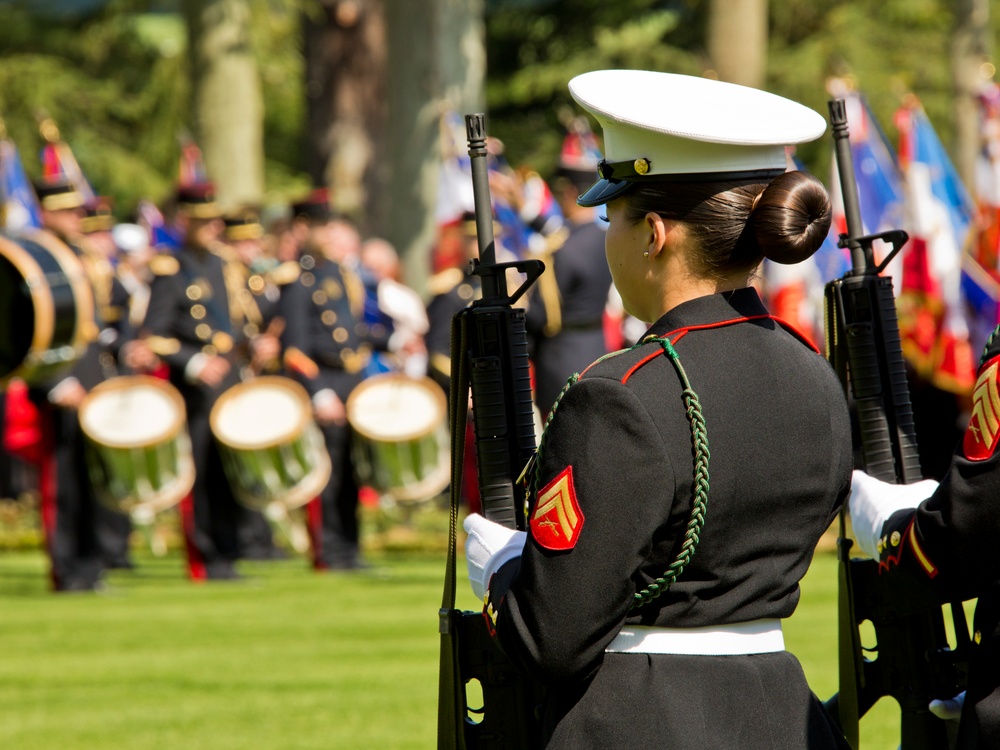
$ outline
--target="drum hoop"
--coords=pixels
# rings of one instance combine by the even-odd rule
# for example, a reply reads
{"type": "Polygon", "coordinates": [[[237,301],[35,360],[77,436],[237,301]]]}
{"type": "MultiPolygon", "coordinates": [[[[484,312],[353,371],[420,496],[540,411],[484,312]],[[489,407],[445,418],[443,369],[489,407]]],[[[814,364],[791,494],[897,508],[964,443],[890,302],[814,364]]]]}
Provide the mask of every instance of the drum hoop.
{"type": "Polygon", "coordinates": [[[97,329],[95,318],[95,303],[91,286],[82,262],[67,245],[50,232],[42,229],[23,233],[25,238],[40,245],[49,251],[62,269],[73,290],[78,313],[73,339],[70,345],[77,351],[81,351],[96,337],[97,329]]]}
{"type": "Polygon", "coordinates": [[[133,375],[110,378],[91,389],[82,400],[78,410],[79,419],[82,431],[92,441],[109,448],[144,448],[153,446],[166,440],[175,440],[186,424],[186,410],[183,398],[175,387],[165,380],[149,375],[133,375]],[[154,439],[140,443],[111,442],[91,434],[84,425],[83,414],[97,396],[107,392],[124,390],[137,386],[148,386],[161,391],[175,406],[175,420],[166,433],[154,439]]]}
{"type": "Polygon", "coordinates": [[[232,386],[219,396],[212,408],[209,416],[210,426],[213,437],[229,447],[238,450],[264,450],[280,446],[290,439],[299,439],[312,421],[312,412],[311,401],[305,388],[293,379],[282,376],[274,375],[272,376],[257,376],[250,380],[232,386]],[[303,406],[297,426],[293,430],[277,439],[264,442],[254,442],[246,441],[236,442],[224,440],[218,437],[219,433],[217,426],[220,413],[225,403],[241,393],[253,390],[263,385],[275,386],[288,392],[303,406]]]}
{"type": "Polygon", "coordinates": [[[410,433],[406,433],[396,436],[389,440],[383,435],[376,435],[355,424],[351,417],[359,398],[359,394],[377,385],[393,382],[405,382],[412,385],[417,385],[428,392],[437,405],[439,411],[446,420],[447,412],[447,402],[441,388],[432,380],[428,377],[413,378],[408,376],[395,373],[386,373],[372,376],[364,380],[352,391],[347,400],[345,407],[348,419],[354,432],[369,440],[382,443],[391,443],[411,441],[425,438],[431,435],[441,428],[441,422],[436,422],[426,428],[410,433]]]}
{"type": "MultiPolygon", "coordinates": [[[[28,354],[46,351],[51,344],[54,335],[55,315],[55,305],[50,286],[45,283],[35,283],[29,287],[32,305],[35,315],[35,323],[32,340],[28,354]]],[[[41,267],[26,249],[10,238],[0,236],[0,254],[7,258],[22,275],[26,282],[39,281],[44,277],[41,267]]],[[[25,358],[9,375],[4,377],[5,381],[19,376],[29,367],[25,363],[29,357],[25,358]]]]}

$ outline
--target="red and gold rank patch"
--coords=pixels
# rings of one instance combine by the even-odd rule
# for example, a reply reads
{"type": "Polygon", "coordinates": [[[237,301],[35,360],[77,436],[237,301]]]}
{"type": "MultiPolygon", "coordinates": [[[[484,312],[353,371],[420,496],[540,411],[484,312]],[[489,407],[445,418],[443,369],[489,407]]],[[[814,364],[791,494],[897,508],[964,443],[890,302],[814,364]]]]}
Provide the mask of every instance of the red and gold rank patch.
{"type": "Polygon", "coordinates": [[[1000,432],[1000,373],[1000,355],[989,361],[981,370],[973,391],[971,416],[963,443],[963,452],[968,460],[979,461],[986,460],[994,454],[1000,432]]]}
{"type": "Polygon", "coordinates": [[[577,500],[574,487],[572,466],[568,466],[539,492],[536,508],[530,520],[530,526],[532,535],[536,542],[547,549],[555,551],[565,551],[573,548],[578,540],[584,521],[584,517],[577,500]]]}

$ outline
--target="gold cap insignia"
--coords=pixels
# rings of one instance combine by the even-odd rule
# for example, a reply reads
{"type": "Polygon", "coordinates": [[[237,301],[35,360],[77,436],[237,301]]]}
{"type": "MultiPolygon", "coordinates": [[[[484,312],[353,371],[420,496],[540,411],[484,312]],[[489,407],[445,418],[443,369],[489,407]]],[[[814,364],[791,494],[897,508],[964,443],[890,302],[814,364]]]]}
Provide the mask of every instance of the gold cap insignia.
{"type": "Polygon", "coordinates": [[[635,172],[639,175],[643,175],[647,174],[650,168],[650,162],[645,158],[640,158],[635,160],[633,165],[635,172]]]}

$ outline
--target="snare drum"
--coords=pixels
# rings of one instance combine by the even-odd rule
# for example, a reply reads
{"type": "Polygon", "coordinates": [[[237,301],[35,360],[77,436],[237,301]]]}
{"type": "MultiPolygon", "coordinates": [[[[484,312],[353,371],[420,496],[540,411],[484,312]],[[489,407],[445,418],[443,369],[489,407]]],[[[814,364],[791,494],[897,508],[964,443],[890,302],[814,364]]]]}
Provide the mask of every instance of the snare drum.
{"type": "Polygon", "coordinates": [[[443,491],[450,481],[449,448],[446,399],[440,387],[428,378],[416,379],[397,374],[384,374],[368,378],[355,388],[346,404],[347,416],[354,433],[352,448],[355,467],[360,479],[377,490],[397,501],[429,500],[443,491]]]}
{"type": "Polygon", "coordinates": [[[137,521],[146,522],[155,514],[176,504],[191,491],[196,477],[190,442],[186,427],[186,414],[183,399],[177,390],[165,380],[148,376],[122,376],[105,381],[91,390],[80,405],[79,418],[88,454],[88,466],[95,492],[102,503],[113,510],[132,515],[137,521]]]}
{"type": "Polygon", "coordinates": [[[0,388],[15,376],[33,384],[54,377],[76,361],[96,334],[93,294],[82,263],[70,248],[48,231],[33,231],[16,237],[0,235],[0,329],[6,332],[0,343],[0,388]]]}
{"type": "Polygon", "coordinates": [[[233,386],[220,396],[210,414],[211,429],[222,456],[224,468],[239,503],[255,510],[267,510],[274,502],[288,510],[303,505],[319,495],[330,479],[331,465],[321,432],[312,418],[311,402],[305,388],[289,378],[278,376],[264,376],[233,386]]]}

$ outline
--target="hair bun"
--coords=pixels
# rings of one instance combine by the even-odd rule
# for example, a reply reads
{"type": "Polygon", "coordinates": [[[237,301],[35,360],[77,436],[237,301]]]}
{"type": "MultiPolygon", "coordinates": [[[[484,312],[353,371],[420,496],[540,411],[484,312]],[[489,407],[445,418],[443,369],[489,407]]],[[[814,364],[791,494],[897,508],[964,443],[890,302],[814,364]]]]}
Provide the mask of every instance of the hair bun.
{"type": "Polygon", "coordinates": [[[793,264],[806,260],[817,251],[828,234],[832,218],[830,197],[822,183],[812,175],[797,170],[780,175],[770,182],[762,194],[750,217],[753,226],[754,236],[764,257],[781,264],[793,264]]]}

